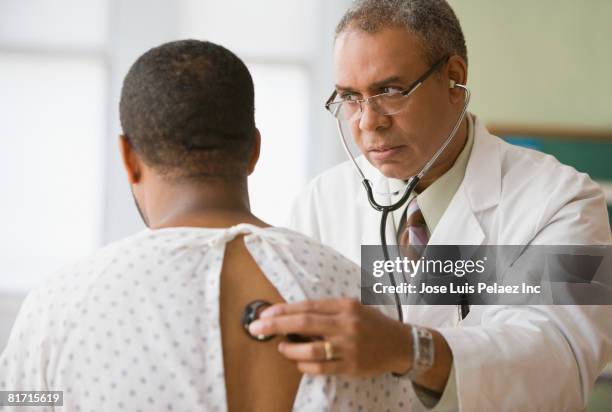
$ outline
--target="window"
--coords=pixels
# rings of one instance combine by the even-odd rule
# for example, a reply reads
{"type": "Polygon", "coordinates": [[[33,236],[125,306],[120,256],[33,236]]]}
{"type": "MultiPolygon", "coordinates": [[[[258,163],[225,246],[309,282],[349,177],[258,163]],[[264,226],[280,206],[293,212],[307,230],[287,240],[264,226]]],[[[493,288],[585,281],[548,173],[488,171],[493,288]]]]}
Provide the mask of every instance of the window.
{"type": "Polygon", "coordinates": [[[0,5],[0,110],[3,120],[0,124],[0,214],[3,218],[3,227],[0,236],[0,291],[26,292],[59,267],[90,253],[100,245],[102,208],[104,151],[102,145],[107,126],[107,62],[100,48],[106,43],[106,1],[96,1],[81,6],[80,2],[65,0],[53,2],[5,0],[0,5]]]}
{"type": "Polygon", "coordinates": [[[283,225],[293,199],[303,187],[306,179],[306,150],[308,103],[307,85],[308,79],[306,71],[302,67],[283,64],[251,64],[247,63],[255,84],[256,122],[262,136],[261,155],[257,166],[249,181],[250,200],[253,213],[266,222],[275,225],[283,225]]]}

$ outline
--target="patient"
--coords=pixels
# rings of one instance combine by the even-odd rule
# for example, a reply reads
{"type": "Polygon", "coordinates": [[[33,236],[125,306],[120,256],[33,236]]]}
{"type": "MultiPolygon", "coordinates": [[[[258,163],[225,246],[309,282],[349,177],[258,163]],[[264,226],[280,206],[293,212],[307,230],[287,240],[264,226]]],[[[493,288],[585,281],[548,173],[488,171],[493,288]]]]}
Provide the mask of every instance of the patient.
{"type": "Polygon", "coordinates": [[[250,213],[246,177],[253,171],[259,155],[260,137],[254,121],[254,94],[251,76],[241,60],[225,48],[211,43],[192,40],[169,43],[148,51],[134,63],[124,81],[119,108],[124,135],[120,139],[121,153],[137,207],[148,229],[106,247],[88,259],[63,269],[42,287],[28,295],[15,324],[7,347],[0,357],[0,390],[63,390],[64,410],[149,411],[157,410],[194,411],[377,410],[402,409],[401,394],[410,384],[387,375],[361,380],[340,377],[302,376],[294,364],[278,354],[277,347],[283,336],[261,343],[248,336],[239,319],[245,304],[258,299],[274,303],[342,296],[358,298],[360,269],[334,251],[289,230],[271,227],[250,213]]]}

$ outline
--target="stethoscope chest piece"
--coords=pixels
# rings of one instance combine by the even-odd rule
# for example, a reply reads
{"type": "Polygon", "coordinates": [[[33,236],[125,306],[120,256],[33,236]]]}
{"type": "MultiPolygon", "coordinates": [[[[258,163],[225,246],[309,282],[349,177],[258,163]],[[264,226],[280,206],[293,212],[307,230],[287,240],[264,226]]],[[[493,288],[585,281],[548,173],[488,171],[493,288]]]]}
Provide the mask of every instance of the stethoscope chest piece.
{"type": "MultiPolygon", "coordinates": [[[[244,308],[241,315],[241,323],[246,333],[250,338],[260,342],[268,341],[276,337],[276,335],[252,335],[249,330],[249,327],[252,322],[256,321],[263,310],[272,305],[270,302],[260,300],[256,300],[247,304],[244,308]]],[[[304,343],[319,339],[318,337],[312,337],[295,334],[287,334],[286,337],[291,343],[304,343]]]]}
{"type": "Polygon", "coordinates": [[[249,330],[250,324],[259,318],[260,313],[267,307],[271,306],[271,303],[261,300],[256,300],[247,304],[243,310],[241,316],[241,322],[244,329],[247,335],[251,338],[258,341],[262,342],[270,340],[274,338],[274,335],[252,335],[249,330]]]}

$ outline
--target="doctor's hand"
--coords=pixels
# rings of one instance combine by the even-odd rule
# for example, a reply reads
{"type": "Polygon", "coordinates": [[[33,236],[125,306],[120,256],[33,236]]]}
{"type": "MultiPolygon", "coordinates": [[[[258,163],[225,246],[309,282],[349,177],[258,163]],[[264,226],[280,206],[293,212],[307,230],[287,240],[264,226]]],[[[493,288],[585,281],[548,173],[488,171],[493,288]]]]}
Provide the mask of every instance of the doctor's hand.
{"type": "Polygon", "coordinates": [[[295,334],[319,337],[323,339],[305,343],[280,342],[278,350],[287,358],[296,362],[299,370],[306,374],[338,374],[357,377],[371,377],[387,372],[403,373],[411,368],[412,356],[412,340],[410,327],[386,316],[374,308],[362,305],[357,300],[343,298],[300,302],[293,304],[282,303],[271,306],[262,312],[259,319],[251,324],[249,330],[252,335],[280,335],[295,334]]]}

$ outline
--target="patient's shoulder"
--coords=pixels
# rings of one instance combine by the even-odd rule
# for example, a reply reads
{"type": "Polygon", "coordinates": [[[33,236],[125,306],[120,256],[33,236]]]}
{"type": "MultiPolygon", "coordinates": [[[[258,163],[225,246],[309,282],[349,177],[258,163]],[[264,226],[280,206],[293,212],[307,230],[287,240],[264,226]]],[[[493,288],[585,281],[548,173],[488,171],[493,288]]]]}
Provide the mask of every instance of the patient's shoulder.
{"type": "Polygon", "coordinates": [[[291,229],[280,227],[267,229],[277,233],[286,238],[286,242],[279,251],[289,254],[299,258],[305,262],[316,262],[318,266],[323,265],[333,265],[344,268],[344,270],[352,273],[359,270],[359,266],[338,251],[326,245],[315,239],[291,229]]]}
{"type": "Polygon", "coordinates": [[[359,266],[335,250],[315,240],[297,232],[284,228],[269,228],[262,236],[245,237],[245,243],[259,267],[288,302],[310,299],[319,299],[341,297],[360,298],[360,270],[359,266]]]}

